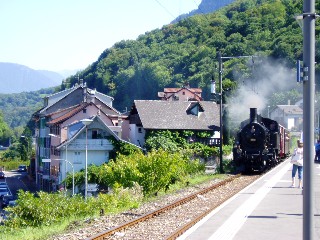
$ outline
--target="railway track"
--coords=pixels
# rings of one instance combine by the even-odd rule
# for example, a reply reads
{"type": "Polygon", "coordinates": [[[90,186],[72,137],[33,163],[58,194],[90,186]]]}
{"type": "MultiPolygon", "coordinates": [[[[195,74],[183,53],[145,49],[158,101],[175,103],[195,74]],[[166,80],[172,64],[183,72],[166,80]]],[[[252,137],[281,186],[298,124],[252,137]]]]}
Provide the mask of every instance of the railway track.
{"type": "Polygon", "coordinates": [[[89,240],[123,239],[144,239],[142,240],[151,239],[175,239],[213,210],[248,185],[261,176],[245,176],[237,175],[228,178],[189,195],[157,209],[136,217],[131,220],[94,235],[87,238],[89,240]]]}

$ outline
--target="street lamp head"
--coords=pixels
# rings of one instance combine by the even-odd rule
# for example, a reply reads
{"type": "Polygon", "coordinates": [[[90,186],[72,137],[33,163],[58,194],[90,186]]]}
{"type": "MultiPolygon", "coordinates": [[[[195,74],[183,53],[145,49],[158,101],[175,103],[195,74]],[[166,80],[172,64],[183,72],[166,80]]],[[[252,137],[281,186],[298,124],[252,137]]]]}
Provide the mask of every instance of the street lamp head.
{"type": "Polygon", "coordinates": [[[81,122],[86,126],[87,126],[94,120],[90,119],[82,119],[81,122]]]}
{"type": "Polygon", "coordinates": [[[304,14],[295,16],[295,19],[298,23],[302,30],[303,30],[303,24],[304,18],[308,17],[311,18],[316,19],[320,17],[318,14],[314,13],[302,13],[304,14]]]}
{"type": "Polygon", "coordinates": [[[52,133],[48,134],[48,136],[60,138],[60,137],[54,134],[50,134],[52,133]]]}
{"type": "Polygon", "coordinates": [[[214,79],[212,78],[210,86],[211,88],[211,92],[210,90],[211,94],[215,94],[216,92],[216,83],[214,79]]]}
{"type": "Polygon", "coordinates": [[[295,19],[301,28],[303,29],[303,15],[299,15],[295,16],[295,19]]]}

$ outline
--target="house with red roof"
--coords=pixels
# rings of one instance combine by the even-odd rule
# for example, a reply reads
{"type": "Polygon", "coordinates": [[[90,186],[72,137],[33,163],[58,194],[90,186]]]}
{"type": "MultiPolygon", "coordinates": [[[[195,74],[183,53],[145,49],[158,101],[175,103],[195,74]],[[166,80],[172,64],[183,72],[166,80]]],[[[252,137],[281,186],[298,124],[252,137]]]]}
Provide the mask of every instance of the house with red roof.
{"type": "Polygon", "coordinates": [[[203,89],[197,88],[191,88],[189,87],[191,86],[187,85],[181,88],[164,88],[164,91],[162,92],[158,92],[158,97],[161,99],[159,100],[170,101],[201,101],[203,100],[201,96],[202,90],[203,89]]]}
{"type": "Polygon", "coordinates": [[[91,89],[87,88],[85,84],[81,84],[46,97],[44,107],[32,115],[36,124],[35,138],[36,139],[35,178],[40,190],[51,191],[55,191],[59,189],[62,181],[64,180],[67,174],[83,169],[90,164],[100,165],[109,161],[109,155],[113,148],[111,143],[107,138],[111,136],[120,141],[121,139],[121,126],[123,115],[112,107],[113,98],[91,89]],[[89,120],[87,126],[82,120],[89,120]]]}

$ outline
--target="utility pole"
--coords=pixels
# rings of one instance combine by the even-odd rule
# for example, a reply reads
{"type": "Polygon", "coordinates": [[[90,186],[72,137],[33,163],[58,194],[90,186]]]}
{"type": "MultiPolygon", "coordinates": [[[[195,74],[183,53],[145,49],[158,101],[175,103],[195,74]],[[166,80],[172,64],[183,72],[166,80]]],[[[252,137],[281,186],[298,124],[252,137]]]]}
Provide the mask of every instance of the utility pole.
{"type": "Polygon", "coordinates": [[[318,17],[315,12],[315,0],[304,0],[303,7],[303,68],[304,72],[303,91],[303,138],[304,170],[305,174],[303,176],[304,185],[303,204],[303,240],[313,240],[315,228],[314,217],[314,165],[313,161],[314,157],[314,107],[315,85],[315,19],[318,17]]]}
{"type": "Polygon", "coordinates": [[[224,59],[243,58],[252,58],[255,56],[241,56],[227,57],[223,57],[221,53],[221,51],[218,52],[218,56],[219,70],[218,68],[219,74],[219,79],[220,91],[219,95],[220,99],[220,143],[219,148],[220,156],[220,172],[222,173],[224,172],[223,165],[223,152],[222,148],[223,144],[223,117],[222,119],[223,111],[223,106],[222,102],[223,96],[222,82],[223,64],[222,60],[224,59]]]}
{"type": "Polygon", "coordinates": [[[223,142],[223,127],[222,110],[222,60],[221,51],[218,52],[219,71],[219,76],[220,94],[220,102],[219,106],[220,118],[220,143],[219,147],[220,159],[220,173],[222,173],[224,172],[223,165],[223,148],[222,150],[223,142]]]}

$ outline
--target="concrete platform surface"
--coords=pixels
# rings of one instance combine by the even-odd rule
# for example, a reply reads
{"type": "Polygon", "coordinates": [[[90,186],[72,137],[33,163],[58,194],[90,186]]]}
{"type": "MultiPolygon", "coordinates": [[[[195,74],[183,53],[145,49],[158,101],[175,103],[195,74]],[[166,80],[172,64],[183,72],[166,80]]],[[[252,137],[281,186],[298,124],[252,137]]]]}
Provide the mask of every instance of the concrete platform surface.
{"type": "MultiPolygon", "coordinates": [[[[291,176],[292,164],[287,160],[237,194],[207,216],[190,229],[184,234],[177,239],[182,240],[203,240],[207,239],[214,240],[226,240],[230,239],[237,240],[263,240],[270,239],[275,240],[279,239],[286,240],[303,240],[303,189],[296,188],[291,188],[291,176]]],[[[314,211],[314,239],[320,239],[320,164],[314,162],[314,196],[315,194],[314,211]]]]}

